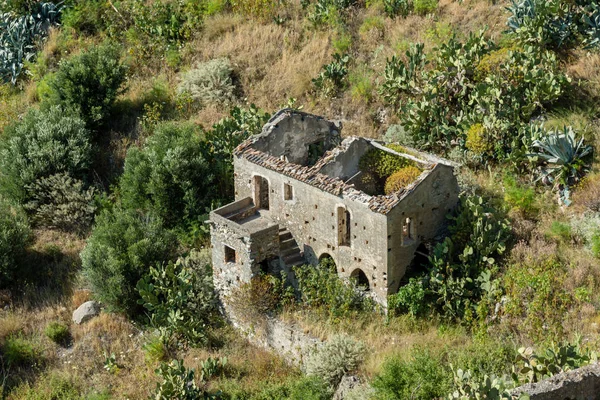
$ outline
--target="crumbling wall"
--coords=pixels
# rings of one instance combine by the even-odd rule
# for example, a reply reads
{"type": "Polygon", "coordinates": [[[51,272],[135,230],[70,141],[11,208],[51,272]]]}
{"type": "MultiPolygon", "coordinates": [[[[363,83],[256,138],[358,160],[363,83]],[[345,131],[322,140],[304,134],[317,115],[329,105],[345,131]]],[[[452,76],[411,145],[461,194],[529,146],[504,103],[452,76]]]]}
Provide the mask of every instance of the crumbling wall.
{"type": "Polygon", "coordinates": [[[333,177],[337,177],[345,181],[352,177],[359,172],[359,162],[361,158],[366,152],[372,148],[369,142],[363,138],[352,137],[344,140],[340,149],[334,149],[333,152],[335,153],[333,159],[320,169],[320,173],[333,177]]]}
{"type": "Polygon", "coordinates": [[[275,114],[264,127],[261,134],[256,137],[252,148],[259,150],[276,157],[284,157],[290,162],[301,165],[306,165],[309,153],[309,145],[318,142],[323,142],[323,152],[336,146],[341,142],[340,127],[332,122],[321,117],[293,110],[285,109],[275,114]]]}
{"type": "Polygon", "coordinates": [[[541,382],[524,385],[512,391],[514,395],[526,393],[530,396],[530,400],[562,400],[566,399],[581,400],[593,400],[600,399],[600,364],[593,364],[574,370],[558,374],[541,382]]]}

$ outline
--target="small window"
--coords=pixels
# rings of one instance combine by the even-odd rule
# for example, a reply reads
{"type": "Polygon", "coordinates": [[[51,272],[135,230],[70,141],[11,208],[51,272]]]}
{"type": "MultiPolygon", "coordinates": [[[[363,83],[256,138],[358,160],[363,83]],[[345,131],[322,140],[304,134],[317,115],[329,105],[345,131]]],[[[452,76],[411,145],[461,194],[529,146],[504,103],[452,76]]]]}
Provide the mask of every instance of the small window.
{"type": "Polygon", "coordinates": [[[284,183],[284,200],[293,200],[293,188],[290,184],[284,183]]]}
{"type": "Polygon", "coordinates": [[[415,234],[414,230],[415,230],[414,224],[412,218],[406,217],[402,229],[402,239],[404,244],[412,244],[413,240],[414,240],[415,234]]]}
{"type": "Polygon", "coordinates": [[[228,263],[235,263],[236,261],[236,251],[232,248],[228,246],[225,245],[224,248],[225,258],[225,262],[228,263]]]}

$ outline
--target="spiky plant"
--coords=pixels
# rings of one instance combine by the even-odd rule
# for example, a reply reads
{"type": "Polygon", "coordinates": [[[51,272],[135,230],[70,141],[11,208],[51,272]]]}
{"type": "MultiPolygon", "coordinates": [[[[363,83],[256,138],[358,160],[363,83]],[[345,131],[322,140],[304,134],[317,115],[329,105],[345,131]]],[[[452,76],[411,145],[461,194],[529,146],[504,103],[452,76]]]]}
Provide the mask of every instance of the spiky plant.
{"type": "Polygon", "coordinates": [[[535,140],[531,146],[539,151],[527,155],[530,160],[541,164],[539,181],[541,179],[544,183],[554,184],[556,188],[560,184],[567,186],[577,180],[585,171],[586,166],[583,158],[592,153],[592,147],[588,145],[584,145],[584,137],[578,139],[572,127],[568,126],[564,126],[562,130],[550,131],[546,136],[539,140],[535,140]]]}

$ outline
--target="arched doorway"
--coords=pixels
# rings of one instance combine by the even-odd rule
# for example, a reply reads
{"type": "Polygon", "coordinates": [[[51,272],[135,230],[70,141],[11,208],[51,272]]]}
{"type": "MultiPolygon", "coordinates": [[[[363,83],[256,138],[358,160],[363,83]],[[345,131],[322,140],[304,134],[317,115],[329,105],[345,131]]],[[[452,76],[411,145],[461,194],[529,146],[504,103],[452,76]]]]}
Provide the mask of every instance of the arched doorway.
{"type": "Polygon", "coordinates": [[[337,273],[337,267],[335,262],[333,258],[329,254],[325,253],[323,253],[319,258],[319,266],[324,269],[330,270],[331,271],[337,273]]]}
{"type": "Polygon", "coordinates": [[[257,175],[254,178],[254,200],[257,208],[262,209],[269,210],[270,207],[269,202],[269,183],[267,179],[261,176],[257,175]]]}
{"type": "Polygon", "coordinates": [[[365,291],[369,291],[370,289],[370,285],[369,280],[365,273],[360,269],[356,269],[350,275],[351,279],[355,280],[356,284],[356,287],[360,290],[365,291]]]}
{"type": "Polygon", "coordinates": [[[427,247],[424,243],[421,243],[415,251],[413,260],[412,261],[410,267],[411,272],[415,272],[422,271],[426,270],[429,264],[429,251],[427,247]]]}

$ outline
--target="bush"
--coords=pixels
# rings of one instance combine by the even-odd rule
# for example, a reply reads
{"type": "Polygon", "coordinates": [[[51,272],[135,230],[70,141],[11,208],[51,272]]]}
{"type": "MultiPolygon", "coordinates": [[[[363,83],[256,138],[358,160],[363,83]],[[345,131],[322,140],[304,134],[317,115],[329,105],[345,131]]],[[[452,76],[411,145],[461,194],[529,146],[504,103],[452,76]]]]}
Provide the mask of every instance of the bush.
{"type": "Polygon", "coordinates": [[[0,288],[8,287],[14,283],[18,269],[24,260],[27,246],[31,243],[33,237],[26,217],[23,211],[18,207],[12,204],[0,195],[0,288]]]}
{"type": "Polygon", "coordinates": [[[591,251],[596,257],[600,257],[600,212],[588,212],[576,217],[571,220],[572,233],[581,239],[585,245],[587,249],[591,251]]]}
{"type": "Polygon", "coordinates": [[[364,359],[365,353],[365,348],[363,344],[352,339],[351,337],[343,335],[336,335],[326,342],[309,357],[305,365],[306,373],[309,375],[317,376],[329,383],[332,388],[336,388],[342,377],[347,373],[356,369],[364,359]]]}
{"type": "Polygon", "coordinates": [[[243,284],[232,293],[230,297],[230,304],[239,316],[244,318],[248,321],[258,320],[278,310],[281,306],[289,297],[290,293],[284,287],[284,281],[272,275],[260,275],[255,277],[249,282],[243,284]]]}
{"type": "Polygon", "coordinates": [[[229,60],[225,58],[219,58],[203,63],[199,63],[196,67],[183,75],[182,80],[178,88],[178,93],[188,93],[194,100],[198,101],[203,105],[221,105],[231,103],[234,99],[234,93],[235,87],[232,81],[232,75],[233,71],[229,60]]]}
{"type": "Polygon", "coordinates": [[[150,137],[142,148],[132,147],[127,153],[123,174],[120,179],[119,188],[123,207],[149,212],[161,218],[166,227],[184,227],[189,224],[201,222],[212,202],[218,194],[212,188],[214,177],[213,170],[205,158],[198,131],[191,125],[180,125],[172,123],[158,125],[154,135],[150,137]]]}
{"type": "Polygon", "coordinates": [[[34,109],[28,112],[22,121],[6,129],[0,148],[0,186],[3,192],[19,201],[29,200],[32,194],[27,188],[36,183],[38,179],[59,173],[66,173],[74,177],[83,178],[87,172],[92,160],[92,146],[89,133],[86,129],[82,120],[74,114],[59,107],[52,107],[47,110],[41,111],[34,109]]]}
{"type": "Polygon", "coordinates": [[[435,12],[438,6],[438,0],[413,0],[413,6],[415,13],[423,15],[428,14],[435,12]]]}
{"type": "Polygon", "coordinates": [[[302,266],[297,266],[293,268],[298,284],[301,300],[301,304],[307,307],[321,310],[328,314],[331,318],[349,317],[359,312],[366,310],[372,310],[374,306],[371,300],[365,298],[353,288],[354,282],[349,285],[345,283],[339,278],[334,265],[331,267],[322,262],[319,266],[306,265],[302,266]]]}
{"type": "Polygon", "coordinates": [[[386,179],[384,190],[385,194],[389,194],[394,193],[414,182],[421,174],[422,171],[418,168],[413,166],[407,166],[398,170],[391,175],[386,179]]]}
{"type": "Polygon", "coordinates": [[[62,345],[67,343],[70,338],[70,334],[68,326],[60,322],[54,321],[47,325],[45,329],[45,333],[48,338],[54,342],[62,345]]]}
{"type": "Polygon", "coordinates": [[[512,319],[506,321],[516,324],[515,328],[532,339],[537,343],[557,340],[563,337],[565,316],[569,311],[574,303],[573,295],[566,291],[563,283],[568,279],[566,267],[553,257],[539,260],[525,259],[510,266],[503,277],[503,287],[505,288],[507,301],[504,314],[512,319]]]}
{"type": "Polygon", "coordinates": [[[30,200],[23,206],[32,216],[32,220],[36,225],[59,229],[70,232],[74,232],[83,235],[88,231],[92,223],[96,209],[94,198],[95,192],[93,186],[85,190],[83,181],[72,178],[66,173],[60,173],[44,178],[40,178],[33,184],[25,188],[31,193],[30,200]]]}
{"type": "Polygon", "coordinates": [[[529,187],[521,186],[513,176],[508,175],[503,179],[504,187],[504,201],[514,210],[519,211],[523,216],[531,218],[535,216],[539,212],[539,208],[536,202],[537,195],[534,189],[529,187]]]}
{"type": "Polygon", "coordinates": [[[412,163],[407,159],[379,149],[371,149],[362,156],[359,161],[359,168],[364,174],[367,173],[371,174],[375,181],[374,183],[375,191],[368,194],[379,194],[384,193],[386,180],[396,172],[406,167],[411,166],[412,163]]]}
{"type": "Polygon", "coordinates": [[[334,60],[330,63],[322,66],[322,69],[318,76],[311,81],[317,91],[326,97],[334,97],[342,90],[346,87],[347,83],[348,66],[350,58],[348,54],[342,55],[337,53],[332,56],[334,60]]]}
{"type": "Polygon", "coordinates": [[[168,335],[183,339],[192,344],[202,344],[205,340],[205,327],[214,308],[215,302],[211,268],[210,264],[199,264],[198,252],[192,252],[188,257],[180,259],[175,263],[170,262],[150,268],[148,275],[139,281],[136,288],[142,298],[137,302],[143,305],[150,314],[150,322],[152,326],[164,329],[168,335]]]}
{"type": "Polygon", "coordinates": [[[173,233],[164,229],[162,221],[158,218],[147,214],[141,214],[131,210],[127,210],[118,205],[111,209],[106,209],[97,217],[95,226],[86,246],[81,254],[83,270],[89,281],[96,296],[112,310],[123,311],[132,316],[136,315],[139,310],[137,303],[139,296],[135,289],[137,282],[146,275],[149,266],[167,262],[174,258],[177,247],[177,242],[173,233]]]}
{"type": "MultiPolygon", "coordinates": [[[[39,377],[32,383],[24,383],[15,388],[11,392],[11,397],[16,399],[37,400],[77,400],[82,399],[81,390],[83,387],[74,376],[69,376],[69,373],[55,372],[51,372],[46,375],[39,377]]],[[[91,397],[85,397],[87,400],[91,400],[91,397]]]]}
{"type": "Polygon", "coordinates": [[[185,368],[183,361],[174,360],[169,363],[161,363],[155,372],[159,376],[160,380],[157,384],[154,394],[149,398],[157,400],[169,400],[173,399],[184,400],[195,400],[204,398],[204,391],[197,387],[195,380],[195,370],[185,368]]]}
{"type": "Polygon", "coordinates": [[[398,314],[408,313],[413,317],[421,315],[426,311],[425,295],[426,293],[421,279],[411,278],[407,284],[400,287],[397,293],[388,296],[388,310],[391,314],[400,315],[398,314]]]}
{"type": "Polygon", "coordinates": [[[94,46],[81,53],[61,62],[57,71],[49,83],[50,90],[49,97],[44,101],[49,104],[57,104],[78,110],[89,129],[98,130],[107,122],[114,102],[121,91],[126,79],[127,67],[120,62],[120,48],[109,44],[103,44],[98,46],[94,46]]]}
{"type": "Polygon", "coordinates": [[[384,10],[387,16],[391,18],[396,18],[394,17],[401,16],[406,17],[411,9],[411,3],[407,0],[383,0],[384,10]]]}
{"type": "Polygon", "coordinates": [[[405,361],[398,357],[391,358],[384,363],[380,374],[375,377],[372,383],[376,393],[374,398],[396,399],[400,400],[407,399],[415,399],[428,400],[436,398],[440,398],[450,391],[452,379],[451,371],[436,357],[432,356],[426,351],[417,349],[413,351],[410,358],[405,361]]]}
{"type": "Polygon", "coordinates": [[[309,376],[307,377],[303,377],[296,381],[290,384],[289,392],[286,399],[291,400],[327,400],[331,399],[331,392],[327,384],[323,378],[319,376],[309,376]]]}
{"type": "Polygon", "coordinates": [[[5,340],[4,344],[0,347],[2,351],[4,362],[10,367],[33,367],[40,364],[42,361],[42,357],[39,349],[31,340],[18,336],[11,336],[5,340]]]}

